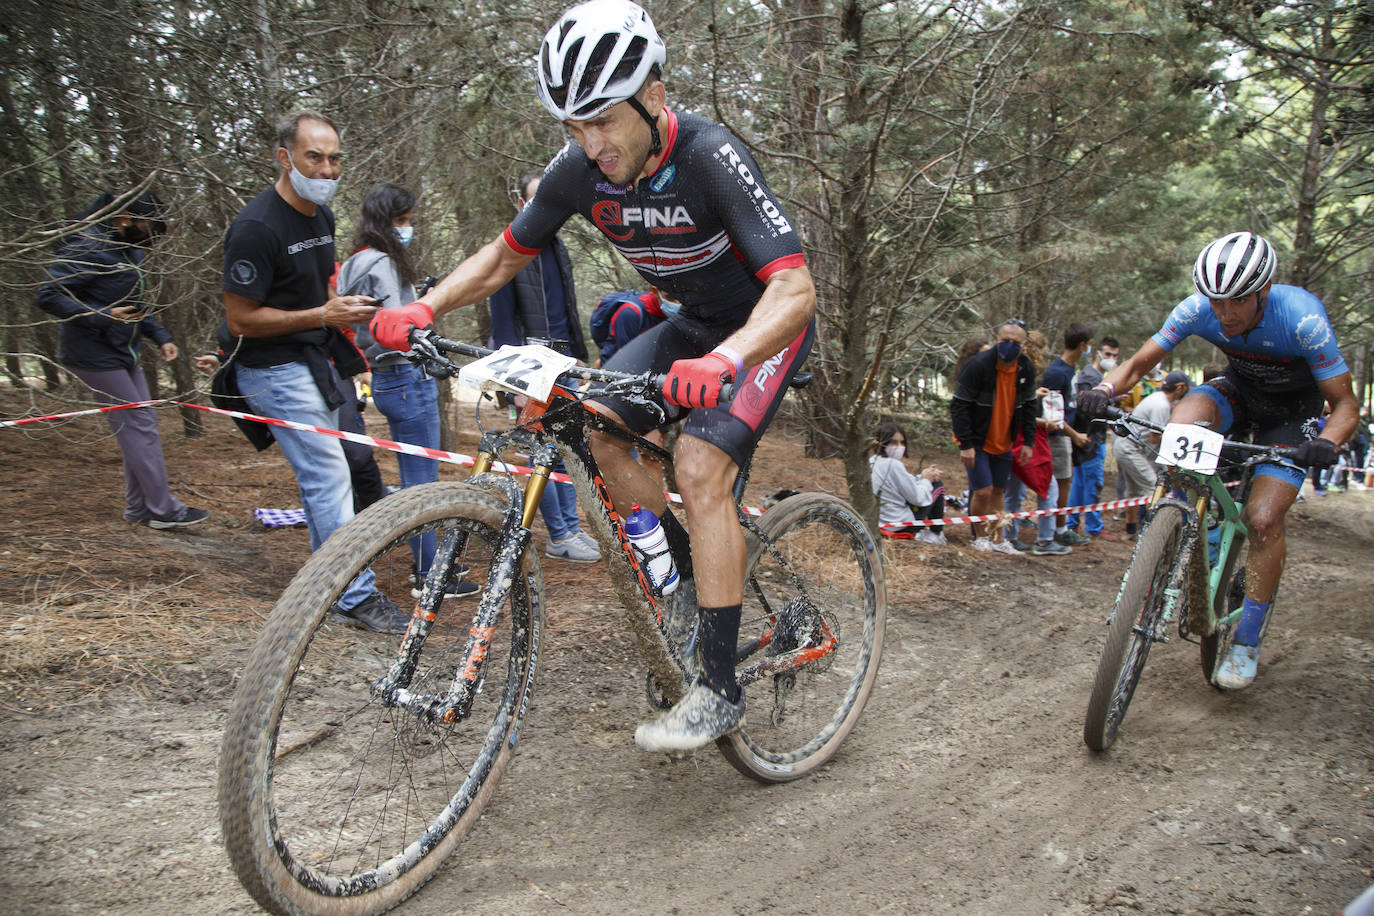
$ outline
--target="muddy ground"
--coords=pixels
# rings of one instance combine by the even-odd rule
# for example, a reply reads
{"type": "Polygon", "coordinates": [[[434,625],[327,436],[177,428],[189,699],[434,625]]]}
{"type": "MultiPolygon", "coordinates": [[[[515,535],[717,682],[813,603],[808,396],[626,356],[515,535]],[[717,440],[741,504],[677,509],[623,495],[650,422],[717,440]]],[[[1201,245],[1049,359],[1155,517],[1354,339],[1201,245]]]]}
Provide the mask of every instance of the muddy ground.
{"type": "MultiPolygon", "coordinates": [[[[976,555],[961,528],[944,548],[889,542],[889,623],[878,686],[857,729],[829,767],[800,783],[765,788],[740,776],[713,749],[679,761],[640,752],[631,739],[644,710],[641,672],[596,567],[544,564],[550,609],[538,683],[514,763],[479,826],[435,879],[400,911],[409,914],[614,913],[1286,914],[1335,912],[1374,880],[1374,571],[1374,490],[1307,499],[1293,514],[1289,567],[1255,686],[1226,696],[1205,685],[1192,644],[1157,646],[1116,747],[1099,757],[1085,750],[1079,733],[1109,607],[1130,548],[1125,541],[1098,542],[1063,559],[976,555]]],[[[257,455],[226,421],[209,417],[206,438],[185,441],[176,415],[164,413],[162,432],[176,492],[215,513],[209,523],[185,533],[159,533],[122,522],[118,452],[99,418],[83,418],[54,429],[0,430],[5,538],[0,543],[0,797],[0,911],[27,913],[249,913],[255,908],[232,874],[219,837],[214,794],[216,753],[235,681],[257,627],[309,548],[304,529],[266,531],[252,520],[252,507],[297,505],[289,470],[275,451],[257,455]]],[[[800,442],[776,431],[763,448],[750,501],[781,486],[843,490],[837,467],[803,458],[800,442]]],[[[6,417],[25,406],[5,399],[6,417]]]]}

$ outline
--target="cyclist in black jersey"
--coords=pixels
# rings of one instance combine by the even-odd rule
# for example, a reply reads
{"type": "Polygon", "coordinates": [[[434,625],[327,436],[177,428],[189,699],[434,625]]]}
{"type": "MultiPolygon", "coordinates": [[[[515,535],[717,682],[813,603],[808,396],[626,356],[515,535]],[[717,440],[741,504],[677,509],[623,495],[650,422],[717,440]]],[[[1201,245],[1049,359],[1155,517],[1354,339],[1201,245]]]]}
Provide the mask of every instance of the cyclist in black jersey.
{"type": "MultiPolygon", "coordinates": [[[[658,486],[618,439],[600,435],[591,442],[620,516],[636,503],[659,513],[683,583],[668,603],[673,632],[694,615],[700,619],[698,679],[674,708],[636,731],[636,741],[647,750],[693,750],[738,727],[743,720],[744,697],[733,676],[744,575],[745,545],[730,492],[737,470],[762,434],[813,342],[816,295],[795,229],[742,142],[718,123],[668,109],[661,74],[665,48],[645,10],[629,0],[589,0],[566,11],[541,44],[537,70],[539,98],[572,137],[548,166],[536,194],[503,233],[461,264],[421,301],[380,312],[372,325],[374,339],[404,350],[410,328],[431,326],[435,315],[480,301],[516,275],[572,214],[579,213],[596,225],[648,282],[682,303],[681,311],[614,354],[606,369],[665,372],[664,398],[685,422],[674,461],[692,535],[674,518],[658,486]],[[722,385],[735,383],[732,402],[718,403],[722,385]]],[[[620,402],[607,401],[596,408],[637,432],[648,432],[657,418],[620,402]]]]}

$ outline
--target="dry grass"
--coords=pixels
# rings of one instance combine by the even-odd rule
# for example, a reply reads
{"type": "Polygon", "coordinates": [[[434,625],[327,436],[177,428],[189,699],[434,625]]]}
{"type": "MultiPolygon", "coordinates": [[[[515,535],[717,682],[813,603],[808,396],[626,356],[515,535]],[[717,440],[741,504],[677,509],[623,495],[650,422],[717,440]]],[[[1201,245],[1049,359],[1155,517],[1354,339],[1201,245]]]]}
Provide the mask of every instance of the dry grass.
{"type": "Polygon", "coordinates": [[[77,576],[47,587],[31,586],[22,603],[0,607],[0,681],[12,695],[28,703],[54,704],[96,696],[115,686],[131,686],[141,691],[172,686],[179,666],[198,666],[225,642],[226,629],[242,630],[246,623],[258,621],[256,613],[245,616],[242,604],[235,610],[198,608],[194,575],[165,584],[142,588],[124,585],[95,587],[77,576]]]}

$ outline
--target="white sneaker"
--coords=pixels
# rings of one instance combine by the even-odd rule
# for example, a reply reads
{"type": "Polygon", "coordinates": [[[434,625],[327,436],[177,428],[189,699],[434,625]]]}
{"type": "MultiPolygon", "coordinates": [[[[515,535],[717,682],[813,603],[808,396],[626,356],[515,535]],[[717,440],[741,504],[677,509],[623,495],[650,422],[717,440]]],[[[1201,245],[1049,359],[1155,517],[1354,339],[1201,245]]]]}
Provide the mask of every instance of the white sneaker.
{"type": "Polygon", "coordinates": [[[938,545],[947,545],[947,539],[943,532],[928,528],[918,531],[913,535],[913,539],[920,542],[938,545]]]}
{"type": "Polygon", "coordinates": [[[974,540],[972,546],[975,550],[986,551],[990,552],[996,550],[991,540],[985,537],[981,537],[974,540]]]}
{"type": "Polygon", "coordinates": [[[995,542],[991,542],[989,549],[996,552],[1012,556],[1021,556],[1021,552],[1017,550],[1013,544],[1006,540],[1000,540],[995,542]]]}
{"type": "Polygon", "coordinates": [[[546,556],[577,563],[595,563],[601,559],[600,550],[594,547],[590,549],[573,534],[561,540],[549,539],[546,549],[546,556]]]}
{"type": "Polygon", "coordinates": [[[1233,643],[1230,656],[1225,658],[1215,674],[1214,683],[1219,687],[1226,689],[1241,689],[1250,685],[1256,676],[1259,648],[1233,643]]]}
{"type": "Polygon", "coordinates": [[[644,750],[662,752],[682,752],[695,750],[726,734],[739,728],[744,722],[745,699],[742,690],[738,702],[733,704],[704,684],[698,683],[691,687],[679,702],[653,722],[641,724],[636,730],[634,742],[644,750]]]}

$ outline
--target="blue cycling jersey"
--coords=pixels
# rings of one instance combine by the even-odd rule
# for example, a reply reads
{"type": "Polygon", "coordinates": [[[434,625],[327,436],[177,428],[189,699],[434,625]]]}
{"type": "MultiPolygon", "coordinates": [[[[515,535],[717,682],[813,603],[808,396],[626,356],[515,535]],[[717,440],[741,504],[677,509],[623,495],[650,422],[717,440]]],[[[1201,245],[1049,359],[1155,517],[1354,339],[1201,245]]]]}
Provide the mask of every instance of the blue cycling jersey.
{"type": "Polygon", "coordinates": [[[1262,316],[1257,326],[1245,334],[1229,337],[1224,333],[1207,299],[1196,293],[1179,303],[1152,339],[1168,352],[1190,335],[1202,337],[1225,353],[1235,377],[1263,392],[1280,393],[1315,390],[1317,381],[1333,378],[1348,372],[1324,306],[1317,297],[1298,287],[1274,284],[1265,300],[1262,316]]]}

